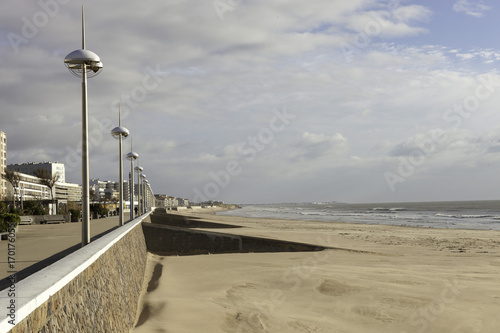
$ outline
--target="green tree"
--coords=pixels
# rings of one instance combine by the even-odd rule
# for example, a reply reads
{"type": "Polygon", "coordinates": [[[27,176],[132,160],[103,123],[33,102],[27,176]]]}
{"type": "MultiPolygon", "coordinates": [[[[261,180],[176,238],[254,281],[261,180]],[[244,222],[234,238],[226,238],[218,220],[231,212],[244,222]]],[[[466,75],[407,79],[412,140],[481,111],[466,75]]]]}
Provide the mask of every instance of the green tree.
{"type": "Polygon", "coordinates": [[[39,169],[34,172],[34,175],[39,178],[40,183],[48,187],[50,191],[50,195],[52,204],[54,203],[54,193],[53,189],[55,185],[55,184],[59,179],[59,174],[55,174],[53,175],[46,169],[39,168],[39,169]]]}
{"type": "Polygon", "coordinates": [[[80,210],[78,209],[69,209],[69,211],[71,215],[71,220],[72,222],[76,222],[79,221],[80,215],[80,210]]]}
{"type": "Polygon", "coordinates": [[[98,203],[95,203],[90,205],[90,211],[98,214],[98,216],[107,216],[107,215],[109,211],[103,205],[98,203]]]}
{"type": "Polygon", "coordinates": [[[4,174],[4,178],[11,184],[14,190],[14,195],[13,202],[14,208],[16,205],[16,201],[17,192],[19,188],[19,185],[21,178],[19,173],[15,171],[9,170],[5,170],[4,174]]]}
{"type": "Polygon", "coordinates": [[[12,226],[17,226],[20,222],[20,218],[18,214],[8,213],[4,213],[0,214],[0,232],[6,232],[12,226]]]}
{"type": "Polygon", "coordinates": [[[46,209],[43,207],[40,201],[25,201],[23,207],[23,211],[25,215],[46,215],[47,213],[46,209]]]}

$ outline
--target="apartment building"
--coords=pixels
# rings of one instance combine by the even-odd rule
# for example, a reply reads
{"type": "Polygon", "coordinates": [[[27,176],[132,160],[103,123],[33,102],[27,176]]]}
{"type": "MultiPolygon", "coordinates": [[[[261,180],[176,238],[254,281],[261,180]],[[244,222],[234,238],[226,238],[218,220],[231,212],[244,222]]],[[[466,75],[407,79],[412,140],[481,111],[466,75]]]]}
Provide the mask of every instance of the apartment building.
{"type": "MultiPolygon", "coordinates": [[[[17,200],[47,200],[51,199],[50,189],[46,186],[41,184],[38,177],[22,173],[18,173],[20,177],[19,186],[14,189],[10,183],[7,183],[7,196],[10,200],[15,194],[17,200]]],[[[81,186],[77,184],[56,182],[54,185],[54,199],[62,202],[73,201],[81,201],[81,195],[82,191],[81,186]]]]}
{"type": "Polygon", "coordinates": [[[21,173],[35,176],[35,173],[40,169],[48,171],[51,176],[53,177],[58,174],[58,182],[65,183],[65,167],[63,163],[54,162],[48,161],[49,162],[34,163],[34,162],[18,164],[11,164],[7,166],[8,170],[20,172],[21,173]]]}
{"type": "MultiPolygon", "coordinates": [[[[15,189],[11,184],[7,182],[6,199],[10,199],[15,197],[15,201],[19,202],[30,201],[34,200],[39,201],[51,200],[52,198],[49,188],[41,183],[39,177],[18,172],[20,177],[18,186],[15,189]]],[[[56,213],[55,208],[68,203],[68,201],[77,202],[81,201],[82,190],[80,185],[76,184],[56,182],[54,185],[54,194],[53,198],[56,202],[55,206],[49,205],[49,210],[50,214],[56,213]]]]}
{"type": "MultiPolygon", "coordinates": [[[[90,188],[91,188],[97,196],[98,193],[98,198],[103,198],[107,196],[110,198],[114,198],[119,200],[119,182],[111,181],[102,181],[98,179],[91,179],[89,183],[90,188]]],[[[124,196],[124,200],[128,199],[129,192],[128,185],[128,181],[124,181],[123,186],[124,196]]]]}

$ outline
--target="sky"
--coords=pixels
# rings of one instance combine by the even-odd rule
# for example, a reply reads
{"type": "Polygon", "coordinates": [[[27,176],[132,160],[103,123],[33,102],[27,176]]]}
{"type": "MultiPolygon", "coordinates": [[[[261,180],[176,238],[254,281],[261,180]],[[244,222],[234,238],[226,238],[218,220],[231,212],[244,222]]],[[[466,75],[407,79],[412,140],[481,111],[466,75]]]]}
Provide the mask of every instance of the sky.
{"type": "MultiPolygon", "coordinates": [[[[122,124],[132,135],[124,141],[124,156],[130,149],[130,140],[154,192],[198,201],[215,200],[233,203],[326,202],[381,202],[479,200],[500,199],[500,76],[497,67],[500,61],[499,4],[491,0],[394,1],[364,0],[252,0],[145,0],[141,2],[112,0],[104,1],[85,1],[86,48],[98,54],[104,66],[102,73],[88,80],[90,178],[118,181],[118,141],[109,134],[118,123],[118,109],[122,111],[122,124]]],[[[0,130],[7,133],[8,164],[29,162],[56,161],[66,164],[66,181],[81,184],[81,81],[64,67],[64,56],[81,47],[81,0],[2,0],[0,10],[0,130]]],[[[124,159],[124,174],[130,170],[130,162],[124,159]]]]}

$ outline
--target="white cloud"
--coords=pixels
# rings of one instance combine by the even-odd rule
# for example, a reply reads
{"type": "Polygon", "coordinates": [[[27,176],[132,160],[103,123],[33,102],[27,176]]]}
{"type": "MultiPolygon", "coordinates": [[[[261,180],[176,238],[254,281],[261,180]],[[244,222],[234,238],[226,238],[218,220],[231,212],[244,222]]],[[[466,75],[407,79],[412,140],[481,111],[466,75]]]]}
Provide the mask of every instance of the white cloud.
{"type": "Polygon", "coordinates": [[[500,52],[496,50],[490,49],[472,49],[467,52],[463,53],[457,52],[455,53],[456,57],[460,59],[465,61],[472,60],[477,60],[484,63],[493,63],[500,60],[500,52]]]}
{"type": "Polygon", "coordinates": [[[331,157],[343,152],[348,148],[348,140],[340,132],[330,136],[321,133],[311,133],[306,131],[302,135],[300,142],[295,145],[296,149],[292,157],[293,160],[304,160],[311,161],[320,158],[325,158],[330,159],[331,157]]]}
{"type": "Polygon", "coordinates": [[[464,53],[462,54],[458,53],[457,52],[456,57],[462,59],[462,60],[466,60],[471,59],[475,57],[475,55],[470,53],[464,53]]]}
{"type": "Polygon", "coordinates": [[[461,13],[478,18],[480,18],[491,8],[484,4],[482,0],[458,0],[453,6],[453,10],[456,12],[461,13]]]}
{"type": "Polygon", "coordinates": [[[472,154],[483,154],[488,148],[491,143],[481,135],[477,135],[469,130],[464,130],[450,129],[446,130],[439,128],[423,133],[419,133],[409,138],[404,142],[393,148],[389,154],[398,157],[405,156],[407,157],[413,154],[424,155],[428,157],[445,156],[444,160],[449,160],[450,156],[459,156],[463,158],[472,154]]]}
{"type": "Polygon", "coordinates": [[[431,11],[425,7],[416,5],[410,5],[406,6],[400,6],[390,10],[359,11],[351,16],[347,21],[347,27],[362,34],[366,34],[369,38],[376,37],[388,38],[393,37],[413,36],[428,32],[426,28],[415,25],[414,22],[420,22],[428,20],[431,15],[431,11]]]}

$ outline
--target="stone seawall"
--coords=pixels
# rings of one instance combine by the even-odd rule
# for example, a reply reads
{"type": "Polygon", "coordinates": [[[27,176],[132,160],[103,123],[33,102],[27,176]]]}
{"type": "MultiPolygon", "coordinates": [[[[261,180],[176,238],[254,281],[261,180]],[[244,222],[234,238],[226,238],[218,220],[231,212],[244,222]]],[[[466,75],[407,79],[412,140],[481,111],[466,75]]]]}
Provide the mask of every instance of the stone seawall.
{"type": "Polygon", "coordinates": [[[239,235],[227,234],[216,232],[184,228],[160,224],[146,223],[142,224],[147,246],[149,252],[160,255],[188,255],[205,254],[228,253],[269,252],[287,252],[310,251],[320,251],[326,249],[326,247],[302,243],[263,238],[239,235]]]}
{"type": "Polygon", "coordinates": [[[150,219],[153,224],[158,224],[171,226],[175,227],[190,228],[210,228],[214,229],[221,228],[240,228],[240,226],[218,223],[209,222],[201,220],[199,217],[187,216],[172,214],[163,213],[157,209],[154,213],[150,215],[150,219]]]}
{"type": "Polygon", "coordinates": [[[7,288],[0,295],[1,304],[5,312],[10,301],[15,303],[15,326],[9,323],[10,317],[0,320],[0,332],[65,332],[129,332],[134,323],[147,260],[147,250],[141,223],[147,215],[143,215],[86,246],[14,285],[15,297],[9,297],[7,288]]]}

